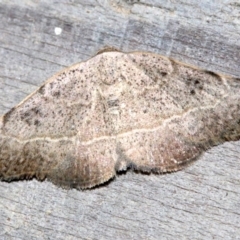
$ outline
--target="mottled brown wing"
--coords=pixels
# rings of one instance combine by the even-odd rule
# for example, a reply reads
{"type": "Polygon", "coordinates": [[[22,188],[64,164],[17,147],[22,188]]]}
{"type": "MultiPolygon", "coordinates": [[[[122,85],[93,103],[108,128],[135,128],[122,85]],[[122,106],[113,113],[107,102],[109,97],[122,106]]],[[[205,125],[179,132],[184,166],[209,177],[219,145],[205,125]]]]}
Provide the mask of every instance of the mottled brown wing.
{"type": "Polygon", "coordinates": [[[167,58],[152,53],[134,53],[104,52],[87,61],[73,66],[54,76],[35,92],[18,105],[3,116],[0,125],[1,129],[0,140],[0,178],[7,181],[14,179],[30,178],[35,177],[40,180],[47,178],[56,184],[65,187],[87,188],[92,187],[107,181],[115,176],[116,171],[121,171],[131,167],[138,170],[150,172],[166,172],[179,170],[197,157],[205,150],[226,140],[239,140],[240,105],[239,83],[237,79],[221,77],[215,74],[183,65],[167,58]]]}

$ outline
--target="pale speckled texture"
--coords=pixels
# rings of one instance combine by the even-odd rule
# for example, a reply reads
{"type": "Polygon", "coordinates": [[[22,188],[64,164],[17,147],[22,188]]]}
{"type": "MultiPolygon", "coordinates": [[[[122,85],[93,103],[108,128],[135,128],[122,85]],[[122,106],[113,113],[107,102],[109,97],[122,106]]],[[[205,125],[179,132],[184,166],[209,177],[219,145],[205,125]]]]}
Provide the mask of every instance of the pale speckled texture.
{"type": "Polygon", "coordinates": [[[35,177],[40,180],[47,179],[62,187],[89,188],[104,183],[115,176],[117,171],[124,171],[130,168],[144,172],[152,172],[159,173],[176,171],[181,169],[201,154],[204,150],[228,140],[238,140],[240,135],[240,83],[238,79],[224,77],[216,74],[185,65],[153,53],[138,52],[134,53],[123,53],[115,51],[103,52],[85,62],[77,64],[52,77],[36,91],[3,116],[0,139],[0,178],[6,181],[35,177]]]}
{"type": "MultiPolygon", "coordinates": [[[[105,0],[57,1],[41,0],[37,1],[21,0],[2,0],[0,6],[1,27],[0,36],[0,115],[4,114],[44,83],[44,81],[60,70],[75,63],[87,60],[105,46],[113,46],[125,52],[138,51],[149,51],[161,54],[201,68],[234,76],[240,77],[239,61],[240,57],[240,37],[239,8],[236,0],[225,1],[153,0],[142,0],[138,3],[130,4],[122,4],[121,0],[105,0]],[[54,31],[56,27],[62,27],[62,35],[56,35],[54,31]],[[123,6],[125,12],[121,12],[112,4],[123,6]]],[[[79,191],[74,189],[66,190],[58,187],[48,181],[40,182],[34,179],[30,181],[0,182],[0,239],[74,239],[145,239],[154,240],[159,238],[168,240],[185,239],[217,239],[226,240],[239,239],[240,233],[239,222],[240,210],[239,206],[240,198],[240,141],[223,143],[212,148],[200,156],[198,161],[186,168],[173,174],[137,174],[129,171],[116,177],[114,181],[92,190],[79,191]]]]}

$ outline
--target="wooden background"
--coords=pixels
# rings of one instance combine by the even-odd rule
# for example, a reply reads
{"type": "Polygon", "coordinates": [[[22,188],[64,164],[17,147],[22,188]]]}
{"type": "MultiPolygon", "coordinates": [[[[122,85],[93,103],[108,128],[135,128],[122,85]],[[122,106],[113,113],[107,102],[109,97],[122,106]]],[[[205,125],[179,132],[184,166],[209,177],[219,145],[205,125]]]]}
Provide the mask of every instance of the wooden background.
{"type": "MultiPolygon", "coordinates": [[[[105,46],[113,46],[124,51],[150,51],[171,57],[206,69],[240,77],[240,4],[238,0],[221,0],[217,1],[203,0],[63,0],[50,1],[46,0],[0,0],[0,115],[5,113],[34,90],[50,76],[65,67],[93,56],[97,51],[105,46]],[[59,28],[63,30],[59,35],[59,28]]],[[[129,172],[118,176],[107,185],[93,190],[82,191],[61,189],[48,182],[24,181],[10,183],[0,182],[0,239],[225,239],[240,239],[240,141],[226,143],[210,150],[191,166],[184,170],[173,174],[159,175],[146,175],[129,172]]]]}

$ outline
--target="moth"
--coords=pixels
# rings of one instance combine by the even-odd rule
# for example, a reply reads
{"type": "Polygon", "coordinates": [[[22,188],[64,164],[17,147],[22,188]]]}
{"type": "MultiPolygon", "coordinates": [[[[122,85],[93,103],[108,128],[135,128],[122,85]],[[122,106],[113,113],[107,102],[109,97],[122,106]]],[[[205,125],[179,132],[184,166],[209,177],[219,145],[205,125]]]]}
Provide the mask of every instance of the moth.
{"type": "Polygon", "coordinates": [[[0,118],[0,180],[7,181],[35,178],[41,180],[47,179],[60,187],[82,189],[94,187],[110,180],[119,172],[131,169],[148,173],[162,173],[180,170],[196,159],[205,151],[213,146],[229,141],[240,140],[240,79],[224,76],[181,63],[154,53],[142,52],[125,53],[113,50],[102,52],[90,59],[67,68],[49,79],[38,89],[0,118]]]}

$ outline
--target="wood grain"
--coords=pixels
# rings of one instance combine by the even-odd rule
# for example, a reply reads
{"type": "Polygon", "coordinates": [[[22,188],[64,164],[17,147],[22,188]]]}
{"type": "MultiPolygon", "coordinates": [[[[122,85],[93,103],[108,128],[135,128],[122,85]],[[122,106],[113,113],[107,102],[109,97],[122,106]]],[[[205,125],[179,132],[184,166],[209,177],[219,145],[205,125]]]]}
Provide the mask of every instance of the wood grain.
{"type": "MultiPolygon", "coordinates": [[[[39,1],[10,1],[1,0],[0,8],[0,114],[3,114],[34,90],[50,76],[65,67],[88,58],[105,46],[112,46],[124,51],[150,51],[171,57],[208,70],[234,76],[240,78],[240,44],[239,4],[235,1],[186,1],[175,1],[167,2],[162,0],[118,1],[91,0],[87,1],[55,1],[51,3],[45,0],[39,1]],[[60,35],[55,34],[55,27],[63,28],[60,35]]],[[[183,239],[239,239],[240,212],[239,208],[240,196],[240,141],[224,144],[209,151],[190,167],[183,171],[174,174],[160,175],[146,175],[130,173],[118,175],[114,181],[102,187],[90,191],[64,190],[48,182],[26,181],[9,183],[0,182],[0,238],[5,239],[133,239],[175,239],[179,236],[183,239]]]]}

